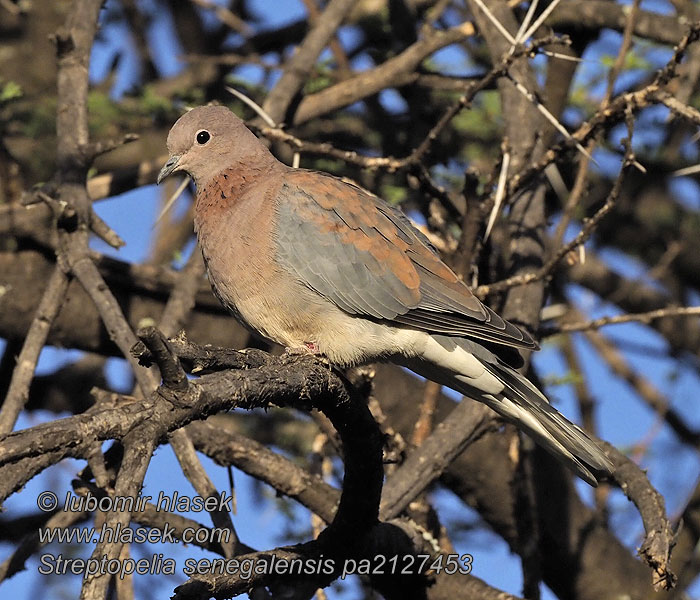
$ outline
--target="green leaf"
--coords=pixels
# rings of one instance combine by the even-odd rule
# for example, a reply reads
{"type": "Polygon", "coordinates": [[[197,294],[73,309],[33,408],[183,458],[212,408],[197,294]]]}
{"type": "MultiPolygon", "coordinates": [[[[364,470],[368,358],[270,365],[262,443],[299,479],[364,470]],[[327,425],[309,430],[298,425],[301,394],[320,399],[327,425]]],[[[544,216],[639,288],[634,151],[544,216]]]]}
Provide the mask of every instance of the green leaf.
{"type": "Polygon", "coordinates": [[[23,95],[22,89],[20,85],[13,81],[9,81],[0,87],[0,104],[19,98],[23,95]]]}
{"type": "Polygon", "coordinates": [[[380,195],[386,202],[393,206],[398,206],[407,198],[407,190],[403,187],[390,184],[385,184],[381,186],[380,195]]]}

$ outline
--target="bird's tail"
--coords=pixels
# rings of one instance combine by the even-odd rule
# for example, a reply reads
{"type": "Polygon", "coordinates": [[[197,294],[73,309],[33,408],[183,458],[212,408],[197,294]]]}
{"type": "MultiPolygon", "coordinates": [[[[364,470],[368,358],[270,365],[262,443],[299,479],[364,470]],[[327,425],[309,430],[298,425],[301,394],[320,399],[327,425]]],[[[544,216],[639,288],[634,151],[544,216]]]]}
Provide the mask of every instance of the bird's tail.
{"type": "Polygon", "coordinates": [[[469,340],[444,336],[431,336],[431,342],[423,355],[406,362],[406,366],[423,376],[451,388],[468,397],[483,402],[504,418],[526,432],[531,438],[590,485],[596,487],[599,478],[611,475],[614,467],[597,442],[579,427],[568,420],[549,404],[545,396],[529,381],[519,373],[505,364],[488,350],[469,340]]]}

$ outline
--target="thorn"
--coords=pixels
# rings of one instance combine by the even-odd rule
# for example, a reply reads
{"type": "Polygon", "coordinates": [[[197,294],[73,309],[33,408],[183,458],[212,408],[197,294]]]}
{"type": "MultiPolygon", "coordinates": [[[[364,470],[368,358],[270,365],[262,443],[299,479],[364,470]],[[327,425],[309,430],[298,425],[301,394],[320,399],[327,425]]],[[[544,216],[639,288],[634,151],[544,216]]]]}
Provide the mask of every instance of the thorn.
{"type": "Polygon", "coordinates": [[[577,149],[585,156],[596,165],[599,166],[599,164],[578,141],[574,139],[566,129],[542,103],[538,100],[534,94],[527,90],[523,84],[513,78],[512,74],[509,74],[509,79],[515,86],[527,99],[531,101],[540,113],[567,139],[574,142],[577,149]]]}
{"type": "Polygon", "coordinates": [[[524,41],[531,37],[548,17],[560,2],[562,0],[553,0],[541,14],[538,18],[526,32],[523,37],[524,41]]]}
{"type": "Polygon", "coordinates": [[[239,99],[254,110],[266,123],[269,127],[277,129],[279,127],[265,110],[246,95],[231,87],[225,86],[226,91],[227,91],[239,99]]]}
{"type": "Polygon", "coordinates": [[[529,25],[536,10],[539,0],[532,0],[529,7],[524,19],[521,24],[515,37],[515,43],[511,47],[509,53],[512,55],[517,45],[525,40],[523,36],[529,25]]]}
{"type": "Polygon", "coordinates": [[[694,165],[679,169],[671,173],[671,176],[675,177],[679,177],[683,176],[690,175],[700,172],[700,164],[694,165]]]}
{"type": "Polygon", "coordinates": [[[641,172],[645,174],[647,173],[647,169],[640,163],[635,159],[632,161],[632,165],[636,168],[641,172]]]}
{"type": "Polygon", "coordinates": [[[585,62],[595,62],[600,64],[600,61],[591,61],[585,60],[579,57],[567,55],[562,53],[544,50],[540,50],[541,53],[551,57],[563,60],[568,60],[568,61],[580,63],[585,62]]]}
{"type": "Polygon", "coordinates": [[[510,153],[505,151],[503,157],[493,209],[491,211],[484,236],[484,242],[486,242],[497,217],[499,213],[502,202],[505,195],[505,190],[507,174],[510,160],[510,153]]]}
{"type": "Polygon", "coordinates": [[[153,225],[154,228],[161,220],[170,209],[174,203],[180,196],[184,191],[189,184],[191,180],[190,176],[185,176],[180,184],[176,190],[167,201],[162,209],[153,225]]]}
{"type": "Polygon", "coordinates": [[[473,0],[481,9],[487,17],[494,25],[497,29],[505,38],[509,42],[513,45],[518,45],[513,37],[497,19],[492,13],[482,0],[473,0]]]}
{"type": "Polygon", "coordinates": [[[544,172],[552,188],[562,203],[564,205],[569,195],[569,191],[557,166],[555,163],[552,163],[545,168],[544,172]]]}

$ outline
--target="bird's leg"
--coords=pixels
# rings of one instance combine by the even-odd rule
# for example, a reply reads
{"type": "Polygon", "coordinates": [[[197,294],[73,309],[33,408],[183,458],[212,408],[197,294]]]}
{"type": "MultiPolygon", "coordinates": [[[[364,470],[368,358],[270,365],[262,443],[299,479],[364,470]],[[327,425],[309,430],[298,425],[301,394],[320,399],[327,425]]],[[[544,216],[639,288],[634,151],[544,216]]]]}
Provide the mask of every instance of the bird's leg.
{"type": "Polygon", "coordinates": [[[289,355],[319,355],[320,353],[318,346],[315,342],[304,342],[303,346],[285,347],[285,353],[289,355]]]}

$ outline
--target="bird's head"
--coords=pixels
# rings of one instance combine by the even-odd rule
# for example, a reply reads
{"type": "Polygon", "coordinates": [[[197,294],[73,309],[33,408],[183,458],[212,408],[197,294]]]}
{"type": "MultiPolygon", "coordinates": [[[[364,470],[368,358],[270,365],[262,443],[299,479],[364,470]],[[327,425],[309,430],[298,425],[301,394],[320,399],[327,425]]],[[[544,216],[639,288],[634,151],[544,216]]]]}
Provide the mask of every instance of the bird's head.
{"type": "Polygon", "coordinates": [[[157,180],[158,184],[166,177],[175,172],[182,171],[189,173],[199,188],[225,170],[245,160],[265,162],[272,158],[268,150],[234,113],[224,106],[203,106],[191,110],[178,119],[171,129],[167,139],[169,158],[159,173],[157,180]]]}

